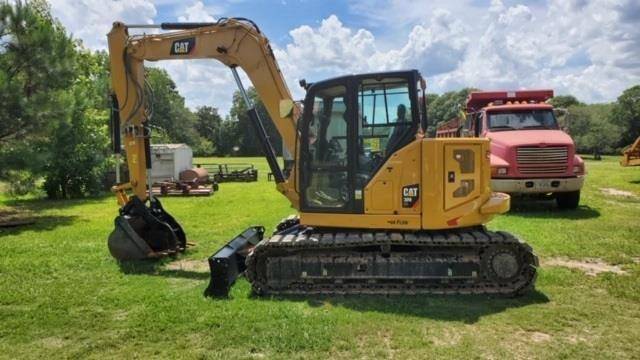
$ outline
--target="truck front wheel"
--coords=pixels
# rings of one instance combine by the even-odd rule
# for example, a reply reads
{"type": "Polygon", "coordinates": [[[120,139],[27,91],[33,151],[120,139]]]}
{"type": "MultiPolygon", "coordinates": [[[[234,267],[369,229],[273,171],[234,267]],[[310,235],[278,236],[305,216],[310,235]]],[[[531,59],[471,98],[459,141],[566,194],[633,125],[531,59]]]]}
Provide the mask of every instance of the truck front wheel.
{"type": "Polygon", "coordinates": [[[556,198],[556,203],[560,209],[575,209],[578,207],[580,200],[580,190],[577,191],[557,193],[555,194],[556,198]]]}

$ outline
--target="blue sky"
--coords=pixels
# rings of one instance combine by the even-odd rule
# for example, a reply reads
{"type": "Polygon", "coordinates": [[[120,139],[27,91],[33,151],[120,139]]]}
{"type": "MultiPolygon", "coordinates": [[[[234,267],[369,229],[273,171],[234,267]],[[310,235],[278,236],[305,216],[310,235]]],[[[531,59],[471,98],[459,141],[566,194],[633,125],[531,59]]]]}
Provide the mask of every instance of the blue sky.
{"type": "MultiPolygon", "coordinates": [[[[221,17],[246,17],[255,21],[271,40],[276,56],[295,96],[304,96],[296,83],[299,78],[314,80],[352,73],[411,68],[417,68],[427,77],[429,91],[439,93],[468,86],[487,89],[553,88],[559,94],[573,94],[585,102],[605,102],[614,100],[624,89],[640,82],[640,0],[537,0],[529,1],[495,0],[356,0],[334,1],[308,0],[217,0],[138,0],[116,1],[94,0],[50,0],[54,15],[90,49],[106,48],[106,35],[112,22],[118,20],[127,23],[157,23],[165,21],[212,21],[221,17]]],[[[191,107],[206,105],[218,106],[223,114],[228,111],[234,86],[229,70],[211,61],[173,61],[149,65],[166,68],[191,107]]]]}
{"type": "MultiPolygon", "coordinates": [[[[241,16],[254,20],[269,37],[272,42],[282,45],[290,39],[288,32],[293,29],[306,24],[317,24],[323,19],[333,14],[338,14],[342,20],[355,26],[359,26],[358,17],[353,15],[349,10],[348,4],[343,1],[320,1],[310,0],[306,1],[294,0],[283,1],[278,0],[250,1],[232,1],[225,3],[218,1],[203,1],[204,5],[221,16],[241,16]]],[[[184,9],[182,5],[173,3],[158,5],[158,21],[176,21],[178,16],[183,15],[184,9]]]]}

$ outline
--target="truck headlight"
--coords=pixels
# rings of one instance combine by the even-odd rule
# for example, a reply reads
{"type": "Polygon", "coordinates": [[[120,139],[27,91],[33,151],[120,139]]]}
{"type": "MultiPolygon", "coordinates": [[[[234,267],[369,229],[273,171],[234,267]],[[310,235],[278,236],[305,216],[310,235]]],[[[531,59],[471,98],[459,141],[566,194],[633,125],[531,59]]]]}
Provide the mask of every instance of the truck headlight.
{"type": "Polygon", "coordinates": [[[492,175],[507,175],[508,171],[508,168],[506,167],[493,167],[492,170],[492,175]]]}
{"type": "Polygon", "coordinates": [[[573,172],[574,174],[578,174],[583,173],[583,167],[579,165],[574,165],[573,168],[573,172]]]}

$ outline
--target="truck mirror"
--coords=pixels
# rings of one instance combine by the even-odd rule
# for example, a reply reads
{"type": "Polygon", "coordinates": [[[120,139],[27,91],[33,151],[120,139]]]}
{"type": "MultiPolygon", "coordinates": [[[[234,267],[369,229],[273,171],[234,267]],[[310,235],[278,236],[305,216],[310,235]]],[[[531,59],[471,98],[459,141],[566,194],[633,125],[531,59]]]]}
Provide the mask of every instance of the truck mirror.
{"type": "Polygon", "coordinates": [[[554,115],[557,117],[566,116],[568,113],[568,109],[562,108],[554,108],[554,115]]]}

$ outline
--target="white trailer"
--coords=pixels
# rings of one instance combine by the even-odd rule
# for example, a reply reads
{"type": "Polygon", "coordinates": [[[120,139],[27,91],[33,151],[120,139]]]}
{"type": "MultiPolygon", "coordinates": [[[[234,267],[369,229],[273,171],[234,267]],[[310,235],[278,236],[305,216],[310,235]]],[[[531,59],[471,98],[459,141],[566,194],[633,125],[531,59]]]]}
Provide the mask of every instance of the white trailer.
{"type": "Polygon", "coordinates": [[[153,182],[172,181],[178,181],[179,179],[180,172],[191,169],[193,157],[192,149],[187,144],[151,144],[152,162],[151,179],[153,182]]]}

